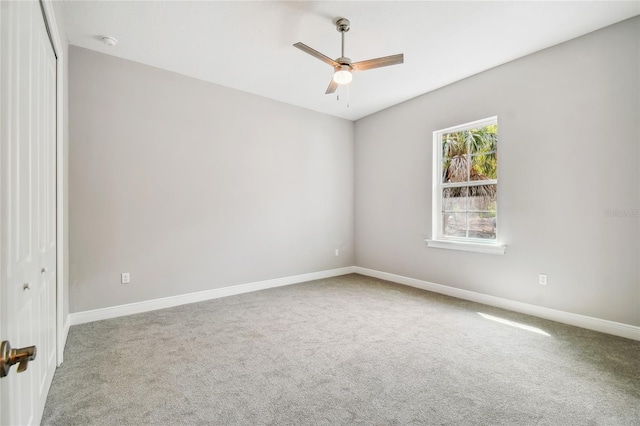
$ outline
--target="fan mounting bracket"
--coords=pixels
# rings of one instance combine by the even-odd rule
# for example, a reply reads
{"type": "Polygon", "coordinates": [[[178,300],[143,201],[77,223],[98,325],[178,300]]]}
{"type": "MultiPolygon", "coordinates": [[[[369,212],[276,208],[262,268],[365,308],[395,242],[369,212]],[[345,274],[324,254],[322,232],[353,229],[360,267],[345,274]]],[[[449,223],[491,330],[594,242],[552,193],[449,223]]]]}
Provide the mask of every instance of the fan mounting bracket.
{"type": "Polygon", "coordinates": [[[344,33],[349,31],[350,29],[350,21],[345,18],[341,18],[336,21],[336,28],[338,32],[344,33]]]}

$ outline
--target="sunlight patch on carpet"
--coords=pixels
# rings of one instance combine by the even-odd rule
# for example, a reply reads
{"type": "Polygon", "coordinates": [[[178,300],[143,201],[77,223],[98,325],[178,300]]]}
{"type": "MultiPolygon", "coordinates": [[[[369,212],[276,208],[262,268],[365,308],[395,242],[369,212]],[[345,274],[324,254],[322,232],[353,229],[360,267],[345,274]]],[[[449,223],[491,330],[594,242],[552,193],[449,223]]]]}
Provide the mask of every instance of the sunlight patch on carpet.
{"type": "Polygon", "coordinates": [[[501,318],[479,312],[477,313],[484,318],[497,322],[508,325],[525,330],[547,336],[551,336],[548,333],[538,328],[519,323],[501,318]]]}

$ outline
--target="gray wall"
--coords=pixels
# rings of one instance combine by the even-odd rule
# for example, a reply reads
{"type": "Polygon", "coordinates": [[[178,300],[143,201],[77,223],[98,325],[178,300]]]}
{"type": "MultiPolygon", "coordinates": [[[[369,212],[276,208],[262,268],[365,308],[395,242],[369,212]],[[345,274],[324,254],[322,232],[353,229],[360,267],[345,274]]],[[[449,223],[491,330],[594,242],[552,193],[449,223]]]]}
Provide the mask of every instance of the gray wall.
{"type": "Polygon", "coordinates": [[[637,211],[639,207],[640,115],[640,18],[635,18],[493,69],[363,119],[356,122],[355,222],[356,226],[356,265],[369,268],[564,311],[640,326],[639,217],[606,217],[605,209],[637,211]],[[431,235],[432,131],[495,115],[499,118],[499,207],[501,240],[509,248],[504,256],[491,255],[427,248],[424,239],[431,235]],[[537,273],[548,273],[549,285],[539,286],[537,273]]]}
{"type": "Polygon", "coordinates": [[[70,50],[70,260],[70,312],[80,311],[353,265],[353,215],[354,123],[73,46],[70,50]],[[131,272],[131,284],[120,284],[120,272],[131,272]],[[333,256],[336,248],[342,249],[339,257],[333,256]]]}

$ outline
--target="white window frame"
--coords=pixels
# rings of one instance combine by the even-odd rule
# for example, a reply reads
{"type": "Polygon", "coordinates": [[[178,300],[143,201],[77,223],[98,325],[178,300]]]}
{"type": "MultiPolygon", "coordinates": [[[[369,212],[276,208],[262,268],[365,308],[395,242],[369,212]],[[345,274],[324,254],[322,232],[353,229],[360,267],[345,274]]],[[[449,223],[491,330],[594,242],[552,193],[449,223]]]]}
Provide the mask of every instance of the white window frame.
{"type": "MultiPolygon", "coordinates": [[[[498,123],[497,115],[487,118],[439,130],[433,132],[433,159],[432,194],[432,238],[426,240],[428,247],[454,250],[458,250],[501,255],[505,254],[506,246],[499,244],[498,205],[496,213],[496,239],[492,240],[464,237],[453,237],[442,235],[442,192],[443,188],[442,177],[442,135],[467,130],[474,128],[479,128],[498,123]]],[[[484,184],[498,184],[498,178],[482,182],[484,184]]],[[[465,182],[448,186],[469,186],[469,182],[465,182]]]]}

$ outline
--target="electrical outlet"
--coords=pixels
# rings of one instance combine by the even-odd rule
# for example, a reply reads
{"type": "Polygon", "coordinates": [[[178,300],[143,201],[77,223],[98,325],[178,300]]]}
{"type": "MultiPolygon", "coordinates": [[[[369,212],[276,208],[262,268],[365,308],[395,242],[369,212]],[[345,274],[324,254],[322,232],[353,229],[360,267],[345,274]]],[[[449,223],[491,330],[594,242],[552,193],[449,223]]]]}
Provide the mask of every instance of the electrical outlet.
{"type": "Polygon", "coordinates": [[[335,256],[339,256],[340,252],[340,251],[339,249],[335,249],[335,256]]]}
{"type": "Polygon", "coordinates": [[[122,273],[121,276],[121,282],[122,284],[126,284],[130,283],[130,273],[122,273]]]}
{"type": "Polygon", "coordinates": [[[543,273],[539,274],[539,284],[541,285],[545,285],[546,287],[548,279],[547,278],[547,274],[541,274],[543,273]]]}

